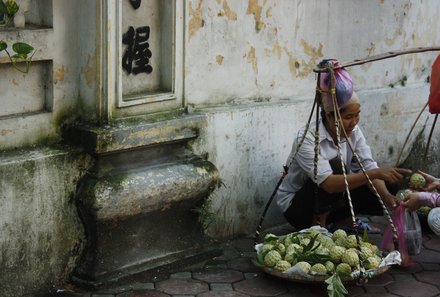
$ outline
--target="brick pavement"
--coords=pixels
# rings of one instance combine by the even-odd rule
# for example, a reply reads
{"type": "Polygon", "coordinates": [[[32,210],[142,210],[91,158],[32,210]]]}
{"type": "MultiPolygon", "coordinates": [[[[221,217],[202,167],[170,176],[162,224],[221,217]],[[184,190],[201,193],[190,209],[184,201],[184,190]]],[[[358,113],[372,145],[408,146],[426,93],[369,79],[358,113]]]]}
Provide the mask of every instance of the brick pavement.
{"type": "MultiPolygon", "coordinates": [[[[170,297],[246,297],[261,296],[272,297],[327,296],[326,286],[322,285],[295,283],[274,278],[264,273],[254,266],[250,260],[253,255],[253,238],[240,238],[222,244],[224,252],[222,256],[188,267],[183,267],[180,272],[151,279],[147,279],[121,286],[93,291],[85,291],[68,284],[57,293],[43,295],[47,296],[86,297],[170,297]]],[[[393,266],[385,273],[375,278],[371,279],[364,285],[346,284],[349,296],[368,297],[405,296],[418,297],[440,296],[440,239],[431,233],[424,231],[422,252],[413,258],[415,264],[408,268],[393,266]]],[[[379,226],[383,227],[386,223],[382,217],[372,217],[370,221],[379,226]]],[[[370,236],[370,240],[377,245],[380,241],[380,235],[370,236]]]]}

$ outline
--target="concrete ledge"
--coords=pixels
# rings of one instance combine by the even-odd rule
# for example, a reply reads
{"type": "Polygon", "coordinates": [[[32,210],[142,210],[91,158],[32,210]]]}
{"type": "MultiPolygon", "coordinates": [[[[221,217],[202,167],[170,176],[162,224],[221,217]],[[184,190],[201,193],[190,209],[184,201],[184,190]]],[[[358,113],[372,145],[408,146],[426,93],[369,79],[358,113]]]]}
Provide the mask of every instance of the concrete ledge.
{"type": "Polygon", "coordinates": [[[67,140],[81,146],[88,152],[92,154],[101,154],[133,149],[154,145],[185,141],[197,138],[199,129],[205,120],[205,116],[199,115],[192,115],[163,121],[151,122],[129,120],[115,124],[103,126],[75,126],[66,131],[66,135],[67,140]]]}

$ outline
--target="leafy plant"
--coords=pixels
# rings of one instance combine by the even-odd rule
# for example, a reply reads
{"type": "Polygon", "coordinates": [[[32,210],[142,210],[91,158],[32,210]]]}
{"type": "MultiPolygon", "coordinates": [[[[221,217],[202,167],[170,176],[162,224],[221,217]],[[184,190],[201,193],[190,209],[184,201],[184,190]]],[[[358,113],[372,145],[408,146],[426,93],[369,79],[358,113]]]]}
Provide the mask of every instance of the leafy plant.
{"type": "Polygon", "coordinates": [[[4,1],[0,0],[0,25],[5,26],[10,26],[13,21],[15,15],[18,11],[19,10],[19,6],[16,2],[15,0],[8,0],[4,1]]]}
{"type": "Polygon", "coordinates": [[[0,52],[5,51],[9,58],[14,68],[23,73],[28,73],[33,55],[35,54],[35,50],[29,57],[29,55],[34,49],[33,47],[26,43],[21,42],[17,42],[12,45],[12,49],[15,54],[11,55],[7,48],[9,47],[6,42],[0,39],[0,52]],[[22,62],[26,63],[24,68],[20,68],[17,64],[22,62]]]}

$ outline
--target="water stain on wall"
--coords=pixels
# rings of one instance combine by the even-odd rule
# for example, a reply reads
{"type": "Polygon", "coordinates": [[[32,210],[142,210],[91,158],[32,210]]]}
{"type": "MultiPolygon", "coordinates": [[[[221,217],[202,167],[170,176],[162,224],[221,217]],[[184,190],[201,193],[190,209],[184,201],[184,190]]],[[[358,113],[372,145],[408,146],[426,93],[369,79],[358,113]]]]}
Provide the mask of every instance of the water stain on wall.
{"type": "Polygon", "coordinates": [[[230,9],[228,2],[225,0],[223,0],[223,11],[220,11],[218,14],[218,16],[227,16],[225,17],[229,20],[237,20],[237,13],[230,9]]]}
{"type": "Polygon", "coordinates": [[[220,55],[218,55],[217,54],[216,59],[217,64],[221,65],[224,59],[224,56],[220,55]]]}
{"type": "Polygon", "coordinates": [[[265,25],[262,21],[261,18],[262,8],[263,7],[258,4],[258,0],[249,0],[248,3],[247,14],[252,14],[254,15],[255,23],[255,29],[257,33],[262,29],[266,26],[265,25]]]}
{"type": "Polygon", "coordinates": [[[291,74],[292,79],[299,77],[306,77],[311,73],[318,62],[323,56],[323,45],[320,43],[318,47],[314,47],[309,44],[302,38],[301,43],[303,47],[303,53],[310,57],[307,61],[305,60],[300,61],[294,57],[294,55],[289,49],[285,47],[284,50],[288,57],[289,70],[291,74]]]}
{"type": "Polygon", "coordinates": [[[190,19],[188,25],[189,39],[191,39],[197,32],[200,28],[204,26],[204,20],[202,14],[202,4],[203,0],[199,0],[198,3],[197,8],[193,8],[190,2],[189,11],[190,19]]]}
{"type": "Polygon", "coordinates": [[[63,64],[61,67],[54,69],[54,72],[53,72],[55,80],[59,81],[63,81],[65,76],[65,69],[63,64]]]}
{"type": "Polygon", "coordinates": [[[256,59],[255,48],[253,47],[252,46],[248,53],[247,58],[248,62],[252,65],[254,72],[255,73],[257,74],[258,72],[257,57],[256,59]]]}

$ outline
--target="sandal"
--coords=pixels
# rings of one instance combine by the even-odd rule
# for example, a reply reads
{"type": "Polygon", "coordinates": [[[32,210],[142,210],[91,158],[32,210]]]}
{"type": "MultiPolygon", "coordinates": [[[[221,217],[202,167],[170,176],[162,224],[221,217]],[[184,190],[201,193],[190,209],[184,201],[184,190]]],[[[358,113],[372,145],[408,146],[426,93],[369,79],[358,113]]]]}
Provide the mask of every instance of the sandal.
{"type": "MultiPolygon", "coordinates": [[[[360,219],[356,217],[356,223],[358,226],[358,233],[363,234],[366,229],[368,234],[380,234],[382,230],[378,228],[368,224],[369,223],[364,222],[360,219]]],[[[344,230],[348,233],[354,234],[356,232],[355,228],[351,225],[334,224],[329,228],[330,232],[334,232],[335,230],[340,229],[344,230]]]]}

